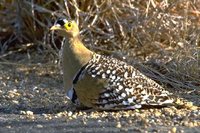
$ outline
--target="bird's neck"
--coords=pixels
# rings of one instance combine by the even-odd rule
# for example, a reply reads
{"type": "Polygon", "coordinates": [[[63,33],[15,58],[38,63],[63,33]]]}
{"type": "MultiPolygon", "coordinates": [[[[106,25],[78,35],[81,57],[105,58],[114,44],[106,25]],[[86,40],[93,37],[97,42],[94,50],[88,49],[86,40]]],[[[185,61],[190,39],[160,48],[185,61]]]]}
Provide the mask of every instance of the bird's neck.
{"type": "Polygon", "coordinates": [[[63,66],[64,82],[64,87],[66,90],[70,89],[71,85],[72,85],[73,79],[77,73],[81,68],[83,66],[92,58],[93,54],[93,52],[86,48],[83,44],[79,37],[77,36],[78,37],[71,38],[66,40],[66,42],[63,47],[63,66]]]}
{"type": "Polygon", "coordinates": [[[71,60],[75,61],[72,63],[78,64],[76,65],[82,66],[84,65],[92,58],[93,52],[89,50],[89,49],[85,47],[81,40],[79,36],[76,37],[68,39],[68,45],[67,43],[66,48],[68,52],[68,56],[71,56],[71,60]]]}

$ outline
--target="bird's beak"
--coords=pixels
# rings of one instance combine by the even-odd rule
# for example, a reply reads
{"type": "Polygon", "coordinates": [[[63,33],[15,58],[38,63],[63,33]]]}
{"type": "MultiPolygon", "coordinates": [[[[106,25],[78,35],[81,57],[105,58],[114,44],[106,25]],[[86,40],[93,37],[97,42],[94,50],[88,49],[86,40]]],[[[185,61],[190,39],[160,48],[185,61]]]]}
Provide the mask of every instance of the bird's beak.
{"type": "Polygon", "coordinates": [[[60,28],[60,26],[55,25],[50,28],[51,32],[53,30],[59,30],[60,28]]]}

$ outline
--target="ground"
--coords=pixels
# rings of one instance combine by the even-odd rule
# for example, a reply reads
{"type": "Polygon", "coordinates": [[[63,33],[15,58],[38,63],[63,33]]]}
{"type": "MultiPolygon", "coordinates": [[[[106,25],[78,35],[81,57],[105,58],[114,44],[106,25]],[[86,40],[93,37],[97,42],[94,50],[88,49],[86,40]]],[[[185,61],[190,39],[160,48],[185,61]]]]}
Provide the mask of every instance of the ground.
{"type": "MultiPolygon", "coordinates": [[[[99,132],[164,132],[171,133],[180,132],[191,132],[195,133],[200,132],[200,94],[199,90],[193,92],[181,94],[186,98],[194,103],[198,108],[192,109],[194,108],[186,109],[188,108],[179,109],[172,107],[157,109],[146,109],[123,111],[111,111],[107,112],[103,111],[87,110],[78,110],[71,104],[69,102],[65,95],[65,91],[63,88],[62,77],[59,68],[54,65],[46,63],[41,63],[45,59],[38,54],[29,56],[25,53],[21,53],[15,57],[11,57],[5,60],[0,60],[0,132],[21,132],[19,133],[28,132],[49,132],[47,133],[56,132],[99,132]]],[[[178,91],[174,92],[178,94],[178,91]]]]}

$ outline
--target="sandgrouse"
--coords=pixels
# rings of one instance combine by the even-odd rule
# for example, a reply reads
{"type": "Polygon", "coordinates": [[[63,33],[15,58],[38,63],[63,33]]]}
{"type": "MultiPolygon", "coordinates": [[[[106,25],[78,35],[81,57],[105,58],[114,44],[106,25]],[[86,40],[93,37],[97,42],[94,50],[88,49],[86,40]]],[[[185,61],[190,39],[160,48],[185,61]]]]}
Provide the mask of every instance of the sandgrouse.
{"type": "Polygon", "coordinates": [[[107,56],[101,55],[91,51],[87,48],[84,45],[80,38],[79,30],[78,26],[75,21],[71,20],[63,19],[58,19],[55,23],[50,29],[57,31],[58,35],[62,36],[66,38],[63,48],[63,61],[64,87],[67,91],[67,95],[71,100],[71,101],[77,105],[82,105],[86,107],[93,108],[99,110],[117,110],[136,109],[145,107],[164,106],[176,105],[177,101],[180,101],[179,98],[170,93],[162,87],[157,83],[144,75],[138,70],[132,66],[124,62],[114,58],[107,56]]]}

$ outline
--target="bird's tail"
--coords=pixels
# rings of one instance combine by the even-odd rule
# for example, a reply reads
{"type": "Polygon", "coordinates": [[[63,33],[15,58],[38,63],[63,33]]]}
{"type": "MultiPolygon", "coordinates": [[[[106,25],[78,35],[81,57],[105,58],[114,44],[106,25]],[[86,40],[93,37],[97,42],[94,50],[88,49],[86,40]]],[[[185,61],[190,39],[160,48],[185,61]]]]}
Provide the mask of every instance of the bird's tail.
{"type": "Polygon", "coordinates": [[[193,105],[193,103],[186,100],[187,99],[179,98],[180,97],[176,98],[176,100],[174,102],[176,108],[183,108],[192,110],[196,110],[198,107],[193,105]]]}

